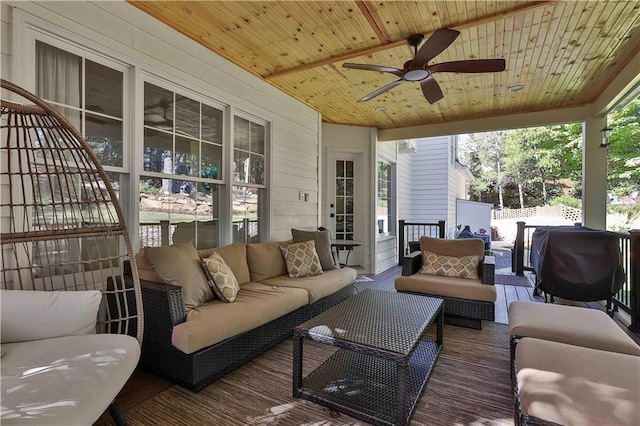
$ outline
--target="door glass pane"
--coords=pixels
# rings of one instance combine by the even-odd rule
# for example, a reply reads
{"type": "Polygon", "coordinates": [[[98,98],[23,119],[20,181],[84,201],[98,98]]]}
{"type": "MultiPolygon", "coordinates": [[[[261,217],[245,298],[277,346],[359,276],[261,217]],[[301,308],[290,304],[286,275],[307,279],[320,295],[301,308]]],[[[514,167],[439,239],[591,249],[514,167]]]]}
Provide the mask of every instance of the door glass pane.
{"type": "Polygon", "coordinates": [[[345,176],[348,177],[353,178],[354,176],[354,169],[353,171],[354,166],[354,162],[352,161],[346,161],[345,164],[345,176]]]}
{"type": "Polygon", "coordinates": [[[337,160],[336,163],[336,176],[339,177],[343,177],[345,176],[344,171],[344,161],[340,160],[337,160]]]}
{"type": "Polygon", "coordinates": [[[352,179],[346,179],[345,182],[346,186],[345,191],[345,195],[349,196],[353,196],[354,194],[354,180],[352,179]]]}

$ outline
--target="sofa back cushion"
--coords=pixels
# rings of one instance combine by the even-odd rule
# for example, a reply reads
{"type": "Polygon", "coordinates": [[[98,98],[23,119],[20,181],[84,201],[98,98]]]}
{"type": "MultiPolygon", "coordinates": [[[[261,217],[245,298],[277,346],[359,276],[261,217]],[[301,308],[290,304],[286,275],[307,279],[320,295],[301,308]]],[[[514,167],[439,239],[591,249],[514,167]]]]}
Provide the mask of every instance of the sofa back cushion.
{"type": "Polygon", "coordinates": [[[303,242],[311,240],[314,240],[315,244],[315,248],[321,264],[323,271],[337,269],[333,259],[331,244],[331,236],[329,231],[307,231],[295,229],[291,229],[293,242],[303,242]]]}
{"type": "Polygon", "coordinates": [[[288,274],[287,266],[283,255],[280,248],[288,246],[292,241],[286,241],[284,242],[277,242],[254,244],[247,244],[247,261],[250,273],[251,281],[256,282],[260,282],[264,280],[278,276],[288,274]]]}
{"type": "Polygon", "coordinates": [[[251,278],[247,261],[247,251],[245,243],[238,242],[226,246],[199,250],[198,253],[201,259],[207,258],[215,252],[221,256],[232,271],[237,280],[239,285],[245,284],[251,281],[251,278]]]}
{"type": "Polygon", "coordinates": [[[484,243],[482,239],[459,239],[461,240],[451,239],[451,240],[422,236],[420,239],[420,249],[422,253],[426,251],[440,255],[455,257],[470,256],[479,256],[482,260],[484,253],[484,243]]]}
{"type": "Polygon", "coordinates": [[[159,274],[155,270],[152,264],[147,257],[143,249],[142,251],[138,253],[135,257],[137,267],[140,279],[148,281],[161,283],[163,281],[159,274]]]}
{"type": "Polygon", "coordinates": [[[155,270],[161,278],[163,282],[182,287],[184,304],[187,310],[201,305],[212,299],[214,295],[208,284],[203,270],[201,266],[201,261],[195,248],[191,242],[177,243],[171,246],[149,247],[144,248],[145,254],[155,270]]]}

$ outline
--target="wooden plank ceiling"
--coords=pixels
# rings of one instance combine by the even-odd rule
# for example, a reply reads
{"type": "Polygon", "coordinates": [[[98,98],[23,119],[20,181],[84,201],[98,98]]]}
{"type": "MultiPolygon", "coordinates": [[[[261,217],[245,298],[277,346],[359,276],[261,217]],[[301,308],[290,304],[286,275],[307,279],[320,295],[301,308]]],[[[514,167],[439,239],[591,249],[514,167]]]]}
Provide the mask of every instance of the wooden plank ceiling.
{"type": "Polygon", "coordinates": [[[389,129],[579,106],[592,103],[640,49],[640,2],[635,1],[438,1],[146,1],[129,0],[130,3],[241,67],[321,112],[325,122],[365,126],[389,129]],[[436,73],[445,98],[432,105],[424,99],[419,82],[407,82],[367,102],[356,102],[359,98],[397,79],[393,74],[341,68],[344,61],[402,68],[405,61],[412,59],[414,51],[406,44],[407,36],[418,33],[427,36],[444,27],[461,31],[457,40],[428,64],[469,59],[505,58],[505,72],[476,74],[436,73]],[[526,86],[521,92],[510,92],[507,88],[517,84],[526,86]]]}

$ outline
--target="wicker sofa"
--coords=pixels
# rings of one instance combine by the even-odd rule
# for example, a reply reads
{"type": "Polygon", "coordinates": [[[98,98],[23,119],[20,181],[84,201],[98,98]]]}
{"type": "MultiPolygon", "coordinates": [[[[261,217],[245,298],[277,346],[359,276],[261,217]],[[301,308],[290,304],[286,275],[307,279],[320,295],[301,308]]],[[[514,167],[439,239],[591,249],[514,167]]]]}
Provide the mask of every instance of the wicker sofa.
{"type": "Polygon", "coordinates": [[[511,339],[511,375],[514,400],[514,419],[516,425],[637,425],[640,415],[640,346],[630,337],[603,311],[579,307],[521,301],[514,301],[509,306],[509,324],[511,339]]]}
{"type": "Polygon", "coordinates": [[[484,256],[484,241],[479,239],[448,240],[423,236],[420,240],[420,251],[415,251],[403,257],[402,276],[395,279],[395,287],[398,292],[409,293],[444,298],[445,323],[477,329],[481,329],[481,320],[495,321],[495,302],[497,295],[494,284],[495,274],[495,258],[491,256],[484,256]],[[473,256],[481,257],[477,271],[478,279],[469,279],[420,273],[422,266],[424,251],[450,257],[473,256]]]}
{"type": "Polygon", "coordinates": [[[228,303],[215,299],[187,311],[180,286],[163,283],[144,253],[137,255],[136,259],[142,287],[145,317],[145,326],[140,367],[166,378],[192,390],[198,391],[284,340],[291,335],[294,327],[355,294],[356,270],[349,268],[339,268],[324,271],[321,275],[292,278],[288,276],[286,263],[280,250],[281,246],[290,242],[255,244],[236,243],[220,248],[197,250],[201,259],[216,252],[225,260],[241,286],[234,303],[228,303]]]}

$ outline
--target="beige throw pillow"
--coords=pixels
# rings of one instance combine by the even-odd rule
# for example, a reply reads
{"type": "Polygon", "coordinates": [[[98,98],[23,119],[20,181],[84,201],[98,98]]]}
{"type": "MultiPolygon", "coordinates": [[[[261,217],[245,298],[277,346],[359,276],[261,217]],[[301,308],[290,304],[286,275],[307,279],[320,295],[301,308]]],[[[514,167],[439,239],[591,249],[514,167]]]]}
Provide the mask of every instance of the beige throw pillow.
{"type": "Polygon", "coordinates": [[[419,273],[424,274],[471,279],[478,279],[478,275],[477,270],[480,259],[478,256],[468,256],[456,257],[441,255],[423,250],[423,265],[419,273]]]}
{"type": "Polygon", "coordinates": [[[231,303],[235,301],[237,294],[240,289],[238,281],[230,268],[222,257],[216,253],[212,253],[209,257],[202,260],[202,265],[209,285],[218,298],[225,302],[231,303]]]}
{"type": "Polygon", "coordinates": [[[204,304],[209,300],[213,298],[213,294],[207,283],[207,281],[201,266],[200,259],[196,250],[191,242],[177,243],[171,246],[147,247],[144,250],[145,254],[162,280],[167,283],[182,287],[185,307],[188,310],[204,304]]]}
{"type": "Polygon", "coordinates": [[[281,247],[281,250],[286,262],[289,276],[294,278],[322,274],[323,272],[315,247],[314,239],[309,241],[291,244],[285,247],[281,247]]]}
{"type": "Polygon", "coordinates": [[[293,229],[291,230],[294,243],[295,242],[304,242],[310,240],[314,240],[315,244],[315,248],[323,271],[336,269],[331,249],[331,239],[329,231],[306,231],[293,229]]]}

